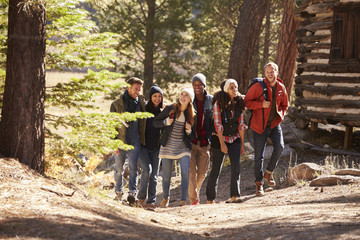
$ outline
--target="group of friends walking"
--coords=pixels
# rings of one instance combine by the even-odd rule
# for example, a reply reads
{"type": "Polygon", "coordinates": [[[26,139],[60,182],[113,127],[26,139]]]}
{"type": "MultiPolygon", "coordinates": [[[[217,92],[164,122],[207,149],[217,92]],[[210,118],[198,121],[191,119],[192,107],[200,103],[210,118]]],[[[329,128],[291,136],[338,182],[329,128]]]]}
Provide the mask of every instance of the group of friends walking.
{"type": "Polygon", "coordinates": [[[162,182],[163,194],[160,208],[169,206],[171,178],[174,160],[179,162],[181,175],[180,198],[179,206],[186,205],[188,199],[191,205],[200,204],[200,190],[209,171],[206,189],[206,202],[210,204],[216,202],[218,182],[225,156],[229,156],[231,166],[230,187],[230,198],[226,201],[232,203],[241,202],[240,193],[240,158],[244,153],[244,132],[249,127],[253,130],[254,153],[255,195],[264,196],[263,186],[265,181],[269,186],[276,186],[272,174],[283,151],[284,145],[282,130],[280,124],[283,120],[288,107],[288,98],[285,87],[278,77],[278,66],[274,63],[267,63],[264,67],[263,85],[259,82],[250,87],[244,98],[239,94],[237,81],[233,79],[226,79],[221,82],[219,91],[212,96],[206,90],[206,78],[201,72],[192,77],[192,88],[182,89],[176,103],[165,106],[162,89],[157,84],[150,88],[148,102],[140,93],[143,84],[143,80],[133,77],[127,80],[128,86],[124,93],[111,104],[110,111],[120,113],[151,112],[155,117],[130,122],[118,129],[118,134],[116,138],[134,147],[132,150],[126,151],[117,150],[115,154],[115,193],[118,200],[123,199],[123,177],[125,160],[128,159],[129,173],[129,191],[127,201],[133,205],[136,201],[139,206],[150,205],[155,205],[160,162],[162,166],[162,182]],[[273,151],[265,171],[263,167],[265,146],[269,137],[272,141],[273,151]],[[252,117],[248,127],[244,121],[244,112],[245,108],[252,110],[252,117]],[[139,190],[137,186],[138,181],[138,160],[142,169],[139,190]]]}

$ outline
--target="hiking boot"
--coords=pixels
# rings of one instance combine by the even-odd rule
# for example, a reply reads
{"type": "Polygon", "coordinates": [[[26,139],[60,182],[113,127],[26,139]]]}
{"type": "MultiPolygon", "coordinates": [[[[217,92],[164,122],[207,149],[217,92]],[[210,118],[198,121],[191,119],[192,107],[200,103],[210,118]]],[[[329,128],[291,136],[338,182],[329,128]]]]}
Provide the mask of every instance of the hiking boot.
{"type": "Polygon", "coordinates": [[[224,202],[226,203],[238,203],[243,201],[241,200],[240,196],[234,196],[229,199],[224,202]]]}
{"type": "Polygon", "coordinates": [[[121,201],[122,201],[123,192],[116,192],[115,191],[116,195],[114,200],[121,201]]]}
{"type": "Polygon", "coordinates": [[[169,206],[169,199],[163,199],[160,204],[161,209],[162,208],[165,208],[169,206]]]}
{"type": "Polygon", "coordinates": [[[127,202],[128,200],[129,204],[133,205],[131,204],[135,204],[136,200],[135,198],[135,194],[133,193],[129,193],[128,197],[127,198],[127,202]]]}
{"type": "Polygon", "coordinates": [[[180,206],[185,206],[186,205],[186,201],[185,200],[181,200],[180,202],[180,206]]]}
{"type": "Polygon", "coordinates": [[[276,186],[276,182],[274,180],[272,176],[272,172],[268,170],[266,170],[264,174],[264,179],[268,185],[272,187],[275,186],[276,186]]]}
{"type": "Polygon", "coordinates": [[[256,196],[264,196],[263,183],[261,181],[257,181],[255,182],[256,186],[256,196]]]}

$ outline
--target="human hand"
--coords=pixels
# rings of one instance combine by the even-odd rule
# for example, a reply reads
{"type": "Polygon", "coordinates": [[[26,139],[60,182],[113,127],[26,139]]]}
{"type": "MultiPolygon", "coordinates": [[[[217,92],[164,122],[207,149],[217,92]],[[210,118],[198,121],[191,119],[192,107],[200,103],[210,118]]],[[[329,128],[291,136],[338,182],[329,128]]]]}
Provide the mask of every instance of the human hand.
{"type": "Polygon", "coordinates": [[[186,121],[185,128],[187,132],[190,132],[191,130],[191,124],[187,122],[186,121]]]}
{"type": "Polygon", "coordinates": [[[269,108],[271,103],[272,102],[264,100],[262,104],[263,106],[263,108],[269,108]]]}
{"type": "Polygon", "coordinates": [[[169,117],[165,119],[165,124],[168,126],[172,124],[174,120],[173,118],[169,118],[169,117]]]}
{"type": "Polygon", "coordinates": [[[222,143],[220,143],[221,147],[221,151],[226,154],[228,153],[228,149],[226,144],[222,141],[222,143]]]}

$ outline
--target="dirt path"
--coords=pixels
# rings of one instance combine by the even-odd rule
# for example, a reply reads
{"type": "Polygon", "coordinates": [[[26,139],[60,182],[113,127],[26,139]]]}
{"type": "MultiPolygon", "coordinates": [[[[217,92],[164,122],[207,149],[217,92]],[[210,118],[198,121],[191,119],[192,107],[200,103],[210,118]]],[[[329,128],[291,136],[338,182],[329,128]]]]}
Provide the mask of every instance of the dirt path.
{"type": "MultiPolygon", "coordinates": [[[[242,184],[243,203],[229,204],[222,202],[227,198],[228,188],[227,169],[223,172],[219,182],[219,203],[211,205],[207,204],[179,207],[177,201],[172,202],[170,207],[165,209],[157,208],[148,210],[124,205],[105,196],[98,199],[90,197],[83,191],[70,186],[66,186],[57,180],[42,177],[30,171],[13,159],[0,159],[0,239],[201,239],[205,238],[216,239],[360,239],[360,184],[319,188],[293,186],[274,190],[266,193],[265,197],[258,198],[253,195],[253,187],[245,179],[242,184]]],[[[174,187],[171,191],[174,200],[176,200],[178,193],[178,188],[174,187]]]]}

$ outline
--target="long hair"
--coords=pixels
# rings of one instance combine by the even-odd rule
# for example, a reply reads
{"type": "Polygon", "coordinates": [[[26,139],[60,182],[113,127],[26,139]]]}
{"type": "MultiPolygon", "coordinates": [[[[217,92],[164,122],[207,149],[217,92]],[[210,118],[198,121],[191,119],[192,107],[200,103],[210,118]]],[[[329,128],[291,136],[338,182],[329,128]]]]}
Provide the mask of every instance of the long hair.
{"type": "Polygon", "coordinates": [[[242,112],[245,108],[245,104],[243,98],[240,96],[236,96],[234,99],[234,101],[231,101],[230,95],[226,92],[225,93],[224,88],[226,81],[229,79],[225,79],[221,82],[220,86],[221,90],[215,93],[213,97],[212,104],[213,106],[217,101],[217,105],[218,105],[220,109],[232,110],[237,102],[240,104],[240,109],[242,112]]]}
{"type": "MultiPolygon", "coordinates": [[[[189,103],[186,110],[189,123],[190,123],[192,127],[195,121],[195,112],[192,101],[191,103],[190,101],[189,103]]],[[[174,104],[174,108],[170,111],[169,115],[172,116],[174,113],[175,115],[175,117],[178,118],[180,116],[181,112],[180,108],[181,104],[179,100],[176,100],[178,101],[174,104]]]]}

